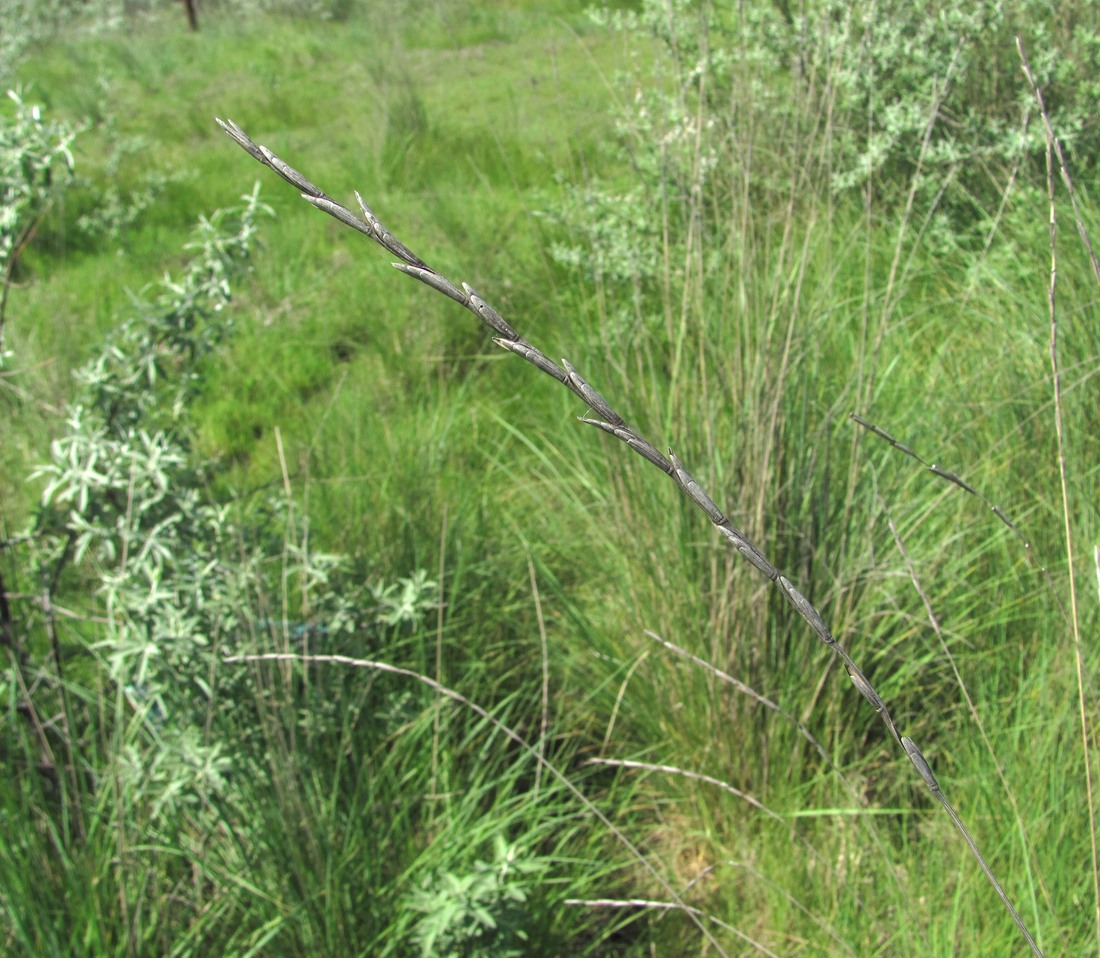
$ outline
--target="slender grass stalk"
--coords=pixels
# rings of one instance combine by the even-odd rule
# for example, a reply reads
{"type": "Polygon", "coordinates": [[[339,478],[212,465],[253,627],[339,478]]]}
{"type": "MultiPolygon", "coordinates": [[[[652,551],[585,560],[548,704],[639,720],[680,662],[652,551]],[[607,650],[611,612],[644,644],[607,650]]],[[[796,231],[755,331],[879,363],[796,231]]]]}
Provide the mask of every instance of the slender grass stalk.
{"type": "MultiPolygon", "coordinates": [[[[310,204],[371,239],[400,260],[392,266],[472,311],[493,333],[494,343],[523,359],[570,390],[595,414],[579,420],[613,436],[669,477],[750,565],[776,586],[782,596],[841,663],[860,694],[867,700],[936,800],[943,806],[1034,954],[1044,955],[982,854],[973,837],[946,796],[919,747],[900,730],[882,698],[856,662],[830,631],[821,615],[805,595],[733,524],[669,447],[666,455],[636,430],[563,358],[560,366],[523,337],[467,284],[457,285],[431,268],[382,224],[356,191],[362,219],[321,191],[312,182],[265,147],[254,142],[236,123],[217,119],[220,126],[246,152],[295,187],[310,204]]],[[[368,663],[372,667],[406,674],[435,687],[431,679],[381,663],[368,663]]],[[[629,842],[603,815],[601,819],[622,842],[629,842]]],[[[362,661],[331,657],[331,661],[363,665],[362,661]]],[[[697,925],[710,938],[704,924],[696,918],[697,925]]],[[[459,698],[457,692],[444,693],[459,698]]]]}
{"type": "MultiPolygon", "coordinates": [[[[1017,524],[1013,522],[1002,508],[958,474],[949,471],[923,457],[910,446],[900,441],[880,426],[873,423],[856,413],[850,413],[849,418],[858,425],[884,440],[894,448],[921,464],[927,471],[941,479],[956,486],[980,501],[1011,531],[1023,548],[1028,564],[1033,565],[1034,555],[1030,541],[1017,524]]],[[[1054,586],[1046,568],[1040,569],[1046,577],[1048,585],[1054,586]]]]}
{"type": "MultiPolygon", "coordinates": [[[[785,823],[783,816],[773,810],[751,795],[731,785],[712,776],[668,765],[631,760],[604,758],[590,758],[586,764],[642,770],[677,775],[685,778],[703,782],[714,786],[745,802],[776,822],[785,823]]],[[[806,846],[812,850],[812,846],[806,846]]]]}
{"type": "MultiPolygon", "coordinates": [[[[1023,853],[1028,864],[1028,879],[1037,874],[1048,905],[1052,904],[1050,894],[1035,863],[1034,847],[1024,822],[1016,797],[1005,776],[1003,766],[996,754],[983,722],[943,633],[939,619],[906,549],[901,534],[886,509],[885,503],[880,501],[880,506],[887,515],[888,525],[911,581],[920,598],[942,651],[950,666],[968,709],[1011,806],[1023,853]]],[[[1038,916],[1033,896],[1033,918],[1038,928],[1038,916]]]]}
{"type": "Polygon", "coordinates": [[[755,797],[716,777],[670,765],[633,760],[602,758],[590,758],[586,764],[639,770],[673,775],[711,785],[729,794],[756,809],[767,817],[787,827],[791,840],[798,843],[830,873],[839,881],[834,864],[828,861],[810,842],[798,835],[790,825],[789,821],[755,797]]]}
{"type": "Polygon", "coordinates": [[[1086,703],[1083,653],[1081,639],[1075,571],[1075,560],[1068,488],[1068,471],[1064,430],[1061,378],[1058,355],[1057,281],[1058,277],[1057,246],[1057,219],[1053,165],[1053,157],[1057,154],[1062,178],[1075,212],[1079,234],[1088,253],[1096,281],[1100,285],[1100,267],[1078,207],[1075,191],[1061,146],[1054,132],[1044,100],[1033,74],[1021,39],[1017,37],[1016,42],[1023,69],[1038,102],[1045,129],[1047,185],[1049,204],[1050,277],[1048,294],[1050,329],[1049,353],[1051,362],[1058,463],[1062,500],[1063,521],[1069,580],[1072,625],[1078,688],[1078,698],[1089,817],[1095,924],[1098,949],[1100,949],[1100,848],[1098,844],[1094,788],[1090,755],[1090,734],[1086,703]]]}
{"type": "Polygon", "coordinates": [[[627,671],[619,687],[601,746],[601,752],[605,752],[609,747],[621,705],[632,677],[648,656],[648,652],[638,655],[627,671]]]}
{"type": "Polygon", "coordinates": [[[758,951],[772,958],[779,958],[776,954],[729,924],[696,908],[677,902],[667,902],[644,899],[567,899],[565,903],[570,905],[593,908],[637,909],[668,911],[681,911],[693,917],[705,918],[749,944],[753,945],[758,951]]]}
{"type": "MultiPolygon", "coordinates": [[[[799,734],[819,755],[830,770],[837,776],[857,807],[866,805],[866,800],[852,784],[821,743],[798,718],[771,699],[757,692],[749,686],[710,663],[647,629],[646,634],[675,653],[682,656],[769,710],[782,717],[795,727],[799,734]]],[[[889,862],[889,856],[879,833],[861,815],[861,823],[866,823],[872,840],[880,854],[882,861],[889,862]]],[[[907,901],[897,870],[891,867],[889,872],[902,900],[907,901]]],[[[728,786],[708,776],[684,772],[685,777],[701,779],[731,790],[728,786]]]]}
{"type": "MultiPolygon", "coordinates": [[[[441,525],[437,579],[440,590],[440,598],[436,611],[435,646],[435,681],[442,684],[443,652],[444,599],[442,593],[445,581],[445,568],[447,520],[447,507],[444,503],[441,525]]],[[[437,777],[438,773],[440,732],[440,707],[442,703],[441,697],[437,702],[433,718],[433,733],[432,738],[430,792],[433,796],[439,794],[437,777]]]]}
{"type": "Polygon", "coordinates": [[[757,881],[768,885],[830,936],[846,953],[856,958],[856,953],[852,948],[841,936],[833,925],[813,912],[804,904],[784,889],[780,888],[766,875],[744,861],[728,860],[708,866],[693,880],[692,884],[696,883],[715,871],[720,867],[735,869],[748,873],[757,881]]]}
{"type": "MultiPolygon", "coordinates": [[[[427,686],[438,694],[449,698],[483,718],[535,759],[537,763],[561,783],[613,836],[628,852],[658,883],[686,913],[721,955],[728,957],[725,951],[707,928],[704,919],[717,921],[701,911],[687,906],[672,886],[634,843],[552,762],[543,755],[543,749],[530,744],[519,734],[481,706],[454,690],[421,673],[387,663],[338,655],[283,653],[263,653],[244,655],[228,656],[223,660],[228,663],[261,662],[299,663],[304,666],[322,663],[336,664],[388,673],[413,679],[427,686]]],[[[763,954],[773,954],[764,945],[735,930],[737,936],[750,943],[763,954]]]]}
{"type": "Polygon", "coordinates": [[[533,561],[529,554],[527,562],[538,626],[540,642],[541,686],[540,717],[540,729],[538,743],[540,759],[536,766],[536,774],[534,790],[534,797],[537,801],[541,782],[542,762],[545,756],[546,737],[549,721],[549,667],[547,634],[533,561]]]}

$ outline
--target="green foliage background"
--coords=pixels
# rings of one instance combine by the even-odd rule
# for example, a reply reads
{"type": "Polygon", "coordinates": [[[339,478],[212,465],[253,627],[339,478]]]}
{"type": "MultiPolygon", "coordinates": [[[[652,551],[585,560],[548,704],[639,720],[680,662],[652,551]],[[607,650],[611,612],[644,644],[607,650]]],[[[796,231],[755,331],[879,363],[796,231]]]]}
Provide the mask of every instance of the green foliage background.
{"type": "MultiPolygon", "coordinates": [[[[982,3],[965,12],[897,3],[717,6],[674,0],[587,12],[581,2],[388,5],[342,0],[205,3],[193,36],[178,9],[131,3],[8,3],[0,72],[17,94],[3,112],[3,339],[0,348],[3,712],[0,729],[0,946],[10,954],[440,955],[713,953],[700,924],[731,954],[1000,955],[1019,951],[1019,935],[951,827],[857,693],[800,621],[647,464],[576,422],[577,402],[500,349],[458,307],[399,277],[362,237],[320,216],[222,136],[212,116],[231,118],[342,202],[357,188],[391,230],[444,274],[470,284],[549,356],[565,356],[645,434],[674,449],[717,501],[821,611],[924,752],[1048,956],[1097,950],[1089,815],[1049,360],[1049,235],[1042,131],[1011,40],[1021,30],[1075,174],[1086,228],[1094,224],[1096,15],[1086,4],[982,3]],[[275,652],[379,660],[444,684],[490,716],[406,677],[340,663],[226,663],[226,655],[275,652]],[[982,492],[972,497],[850,421],[855,411],[982,492]],[[702,917],[655,906],[669,894],[593,810],[600,810],[702,917]],[[654,640],[657,635],[737,678],[742,692],[654,640]],[[988,510],[994,502],[1012,519],[1027,546],[988,510]],[[581,788],[582,803],[537,757],[581,788]]],[[[1080,633],[1096,632],[1097,290],[1063,190],[1057,199],[1059,351],[1080,633]]],[[[1083,657],[1086,741],[1096,725],[1096,656],[1083,657]]]]}

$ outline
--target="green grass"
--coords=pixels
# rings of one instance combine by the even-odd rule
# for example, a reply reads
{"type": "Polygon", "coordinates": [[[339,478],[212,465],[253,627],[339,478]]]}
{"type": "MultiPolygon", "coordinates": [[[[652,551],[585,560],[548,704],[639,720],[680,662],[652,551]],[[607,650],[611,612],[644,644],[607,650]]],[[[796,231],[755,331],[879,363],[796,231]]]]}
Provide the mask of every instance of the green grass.
{"type": "MultiPolygon", "coordinates": [[[[125,36],[64,40],[32,57],[21,71],[53,115],[102,123],[77,141],[78,182],[29,250],[7,320],[24,396],[5,395],[7,432],[0,467],[14,477],[44,458],[72,377],[127,308],[127,295],[181,264],[187,232],[197,215],[231,203],[259,177],[275,214],[233,307],[236,335],[204,368],[193,441],[226,495],[284,481],[309,515],[313,547],[347,554],[361,577],[386,582],[420,567],[443,578],[444,616],[340,650],[439,677],[534,743],[540,733],[541,613],[550,683],[548,753],[696,905],[784,955],[1000,955],[1019,951],[1019,936],[949,823],[836,663],[772,589],[642,460],[575,420],[580,403],[496,346],[466,312],[396,273],[376,246],[316,212],[234,147],[212,121],[227,116],[343,203],[358,189],[383,222],[445,276],[468,282],[550,357],[564,356],[657,446],[671,445],[717,501],[819,609],[925,754],[1047,955],[1081,955],[1093,947],[1088,835],[1047,354],[1045,203],[1025,194],[1013,202],[989,252],[940,255],[896,209],[862,209],[814,188],[768,208],[734,176],[715,176],[694,206],[652,208],[663,267],[634,287],[553,262],[551,244],[578,238],[543,216],[564,202],[563,184],[630,183],[635,175],[611,141],[615,111],[633,92],[610,82],[639,48],[590,26],[576,3],[554,6],[440,4],[386,19],[376,11],[331,24],[210,14],[197,37],[166,15],[125,36]],[[74,226],[107,187],[131,184],[152,168],[170,176],[155,205],[110,244],[85,238],[74,226]],[[1031,543],[1032,560],[984,505],[846,420],[855,410],[1001,505],[1031,543]],[[706,659],[793,713],[830,753],[830,769],[794,726],[646,637],[647,629],[706,659]],[[670,774],[585,765],[589,757],[631,759],[709,774],[763,803],[780,821],[719,787],[670,774]],[[913,582],[929,600],[993,749],[987,750],[913,582]],[[111,139],[137,136],[145,146],[110,164],[111,139]],[[690,247],[677,217],[687,208],[700,224],[690,247]]],[[[90,721],[73,763],[98,771],[97,785],[51,786],[7,684],[2,815],[13,840],[0,853],[4,946],[19,954],[415,954],[412,895],[492,859],[494,835],[519,844],[548,876],[522,907],[531,954],[708,954],[700,932],[681,915],[565,905],[565,899],[669,897],[576,799],[545,775],[534,799],[535,761],[480,718],[404,679],[318,664],[305,674],[223,665],[238,710],[214,724],[236,761],[230,799],[207,793],[218,831],[191,807],[158,817],[152,797],[119,771],[128,748],[156,751],[109,680],[95,671],[78,698],[90,721]],[[84,807],[70,822],[62,795],[84,807]]],[[[1062,358],[1083,635],[1098,624],[1087,544],[1097,540],[1096,291],[1062,210],[1062,358]]],[[[35,488],[15,485],[0,492],[4,532],[13,535],[33,508],[35,488]]],[[[747,946],[709,925],[731,954],[747,946]]]]}

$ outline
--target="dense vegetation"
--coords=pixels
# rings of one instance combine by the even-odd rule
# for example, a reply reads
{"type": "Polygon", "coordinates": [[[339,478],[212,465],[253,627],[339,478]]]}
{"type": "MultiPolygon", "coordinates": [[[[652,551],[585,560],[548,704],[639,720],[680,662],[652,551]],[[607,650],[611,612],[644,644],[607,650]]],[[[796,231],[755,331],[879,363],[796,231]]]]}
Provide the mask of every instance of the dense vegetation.
{"type": "Polygon", "coordinates": [[[0,950],[15,955],[1017,954],[1027,947],[963,840],[827,647],[673,485],[610,437],[575,422],[584,405],[505,351],[465,311],[392,271],[375,245],[317,212],[225,138],[213,116],[228,117],[353,209],[355,189],[396,234],[449,277],[468,282],[551,357],[567,356],[633,425],[678,456],[766,557],[811,600],[923,753],[1045,954],[1075,956],[1100,949],[1095,829],[1096,579],[1100,279],[1087,249],[1098,148],[1099,15],[1087,4],[987,3],[965,13],[892,2],[718,6],[675,0],[589,10],[579,1],[383,5],[364,0],[209,2],[192,34],[181,10],[137,3],[1,0],[0,80],[13,91],[0,113],[0,416],[0,646],[0,904],[0,950]],[[1043,117],[1012,38],[1020,32],[1075,189],[1048,159],[1043,117]]]}

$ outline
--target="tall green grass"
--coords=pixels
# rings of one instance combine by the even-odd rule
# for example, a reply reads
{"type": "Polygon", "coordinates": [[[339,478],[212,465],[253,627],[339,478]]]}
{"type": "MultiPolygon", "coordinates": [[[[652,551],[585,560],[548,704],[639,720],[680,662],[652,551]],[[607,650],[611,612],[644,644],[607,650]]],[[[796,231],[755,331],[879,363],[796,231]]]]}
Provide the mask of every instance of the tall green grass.
{"type": "MultiPolygon", "coordinates": [[[[15,476],[56,427],[48,410],[69,395],[68,371],[94,349],[125,297],[177,260],[178,235],[202,212],[236,197],[255,175],[209,119],[226,114],[342,200],[358,187],[385,223],[446,275],[466,279],[553,359],[565,354],[632,424],[675,450],[724,510],[817,606],[926,756],[1047,954],[1084,954],[1093,942],[1087,832],[1047,352],[1048,214],[1040,191],[1012,193],[988,248],[942,250],[923,230],[927,209],[830,194],[822,161],[828,126],[796,114],[779,130],[747,111],[729,140],[686,142],[683,165],[647,179],[644,128],[612,134],[606,104],[632,98],[602,80],[646,41],[596,32],[566,7],[561,21],[522,10],[324,25],[209,17],[195,38],[167,20],[132,38],[69,42],[28,62],[37,95],[63,117],[107,117],[150,147],[123,160],[121,185],[157,163],[174,175],[157,203],[109,248],[78,238],[72,225],[105,187],[92,157],[110,152],[103,133],[88,132],[88,177],[45,228],[9,321],[35,402],[10,403],[9,421],[21,444],[3,467],[15,476]],[[643,271],[591,268],[612,219],[587,221],[554,178],[613,194],[641,185],[643,271]],[[1018,524],[1029,550],[983,505],[847,419],[855,411],[979,490],[1018,524]],[[714,144],[715,172],[691,178],[714,144]],[[107,96],[77,79],[110,76],[107,96]],[[945,645],[993,749],[986,747],[945,645]]],[[[1008,954],[1020,941],[955,832],[846,678],[801,622],[646,463],[573,420],[584,408],[496,347],[458,308],[403,280],[357,238],[272,184],[264,193],[278,213],[237,305],[238,335],[205,370],[194,441],[228,491],[284,482],[279,452],[320,547],[349,554],[363,577],[393,577],[421,567],[442,579],[442,617],[348,655],[384,659],[440,680],[538,744],[543,667],[550,678],[548,753],[632,839],[687,901],[782,954],[1008,954]],[[831,756],[830,767],[793,723],[656,642],[649,631],[708,661],[794,715],[831,756]],[[705,773],[740,792],[671,772],[584,764],[592,757],[705,773]]],[[[139,797],[111,791],[106,776],[80,789],[87,834],[71,833],[8,690],[5,816],[21,837],[3,850],[6,944],[27,953],[404,954],[417,947],[417,902],[493,860],[498,835],[547,869],[523,906],[527,953],[705,953],[701,934],[679,913],[564,903],[668,897],[589,813],[480,718],[409,682],[330,665],[236,672],[245,694],[236,720],[218,728],[241,762],[219,833],[192,832],[186,815],[168,829],[139,797]]],[[[1059,312],[1074,529],[1084,543],[1096,540],[1095,287],[1061,208],[1059,312]]],[[[106,770],[131,748],[155,748],[102,676],[76,690],[91,731],[73,750],[82,768],[106,770]]],[[[13,487],[2,505],[10,533],[33,503],[13,487]]],[[[257,629],[257,648],[280,648],[278,630],[257,629]]],[[[1084,635],[1097,624],[1091,596],[1081,603],[1084,635]]],[[[655,89],[678,90],[674,73],[650,78],[655,89]]],[[[706,118],[686,86],[682,112],[706,118]]],[[[744,945],[708,924],[730,953],[744,945]]]]}

